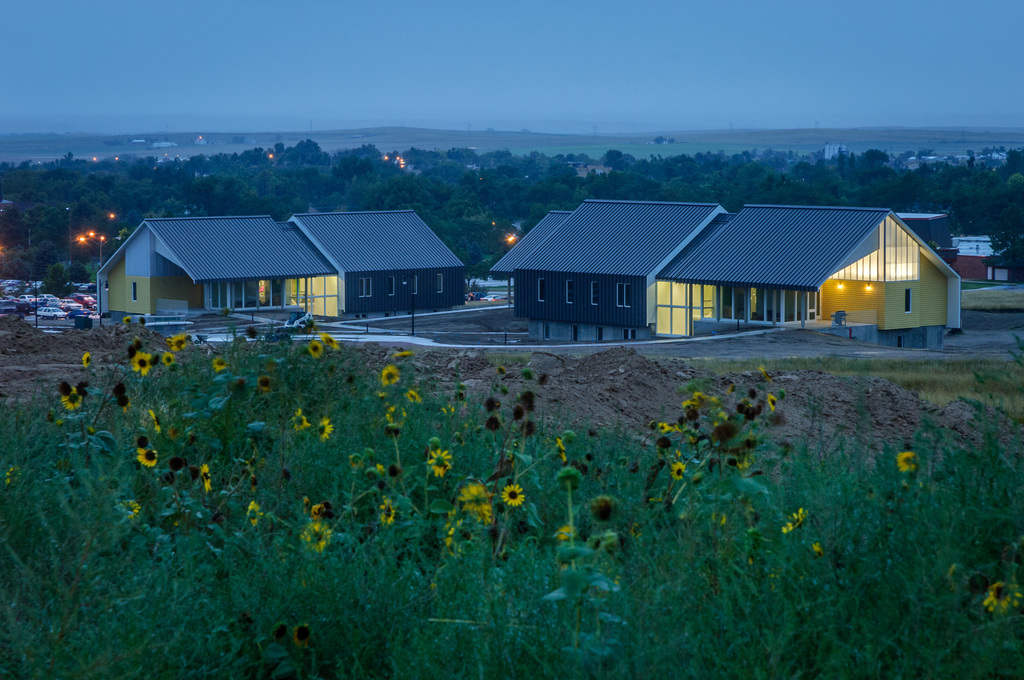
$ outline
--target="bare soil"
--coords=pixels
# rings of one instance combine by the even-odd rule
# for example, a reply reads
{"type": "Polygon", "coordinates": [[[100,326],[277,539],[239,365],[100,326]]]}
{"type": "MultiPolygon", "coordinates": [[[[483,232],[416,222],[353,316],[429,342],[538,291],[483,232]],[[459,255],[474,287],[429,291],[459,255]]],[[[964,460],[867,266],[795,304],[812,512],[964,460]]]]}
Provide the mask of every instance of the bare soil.
{"type": "MultiPolygon", "coordinates": [[[[458,382],[464,383],[472,396],[481,399],[493,393],[507,403],[528,386],[538,392],[538,415],[577,427],[618,427],[644,434],[651,420],[672,421],[681,415],[681,402],[695,390],[724,397],[729,407],[751,390],[762,401],[768,392],[786,396],[779,403],[770,433],[776,440],[827,451],[837,444],[857,444],[860,448],[877,450],[884,445],[912,448],[914,434],[926,421],[935,424],[946,436],[976,445],[982,443],[982,430],[974,423],[976,408],[961,401],[940,408],[921,399],[914,393],[881,378],[837,377],[823,372],[804,370],[773,375],[769,382],[759,371],[720,375],[689,365],[684,357],[642,355],[630,347],[615,347],[580,355],[541,351],[504,356],[506,373],[500,374],[492,355],[473,349],[412,350],[417,351],[411,362],[420,380],[438,390],[454,394],[458,382]],[[528,366],[544,385],[524,379],[521,371],[528,366]],[[508,387],[510,397],[500,397],[500,386],[508,387]]],[[[82,354],[88,350],[99,366],[126,361],[125,349],[135,336],[143,336],[151,348],[163,347],[162,337],[142,327],[119,325],[49,335],[23,322],[0,317],[0,396],[19,400],[44,391],[55,394],[59,381],[83,379],[82,354]]],[[[743,357],[763,356],[770,345],[779,344],[780,351],[791,351],[804,338],[848,345],[848,341],[806,332],[790,332],[691,344],[687,347],[731,344],[745,352],[743,357]]],[[[390,361],[396,347],[369,343],[349,346],[349,350],[361,354],[367,370],[378,371],[390,361]]],[[[981,417],[994,421],[1006,445],[1018,441],[1021,429],[1006,417],[987,410],[981,417]]]]}

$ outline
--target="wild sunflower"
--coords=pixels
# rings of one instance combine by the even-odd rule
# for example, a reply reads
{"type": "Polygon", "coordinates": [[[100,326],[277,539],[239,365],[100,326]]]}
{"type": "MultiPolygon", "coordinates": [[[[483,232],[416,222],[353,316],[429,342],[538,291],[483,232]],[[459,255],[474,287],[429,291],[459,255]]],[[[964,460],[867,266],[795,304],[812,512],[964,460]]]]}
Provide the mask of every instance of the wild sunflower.
{"type": "Polygon", "coordinates": [[[154,429],[157,433],[161,433],[161,425],[160,421],[158,417],[152,409],[150,409],[149,414],[152,420],[154,429]]]}
{"type": "Polygon", "coordinates": [[[151,354],[137,351],[132,358],[132,367],[134,371],[144,376],[148,375],[154,364],[154,360],[151,354]]]}
{"type": "Polygon", "coordinates": [[[209,493],[212,488],[212,483],[211,476],[209,470],[209,466],[205,463],[200,466],[200,477],[203,483],[204,488],[204,492],[209,493]]]}
{"type": "Polygon", "coordinates": [[[413,403],[421,403],[422,399],[417,391],[413,389],[409,389],[405,394],[406,398],[413,403]]]}
{"type": "Polygon", "coordinates": [[[389,498],[384,497],[383,502],[379,507],[381,511],[380,518],[381,523],[385,525],[389,525],[393,523],[395,518],[395,511],[392,503],[389,498]]]}
{"type": "Polygon", "coordinates": [[[671,466],[670,473],[673,480],[678,481],[682,481],[684,478],[684,473],[686,468],[686,464],[680,461],[674,461],[671,466]]]}
{"type": "Polygon", "coordinates": [[[278,622],[275,626],[272,631],[272,637],[278,642],[283,641],[287,635],[287,625],[282,622],[278,622]]]}
{"type": "Polygon", "coordinates": [[[774,412],[776,408],[777,398],[772,394],[768,394],[767,401],[771,412],[774,412]]]}
{"type": "Polygon", "coordinates": [[[261,393],[269,393],[271,390],[271,381],[269,376],[263,375],[258,378],[257,383],[257,391],[261,393]]]}
{"type": "Polygon", "coordinates": [[[318,553],[322,553],[330,543],[332,532],[330,528],[323,522],[319,520],[314,520],[309,522],[302,532],[301,537],[307,548],[318,553]]]}
{"type": "Polygon", "coordinates": [[[911,451],[905,451],[897,454],[897,465],[900,472],[911,472],[917,470],[917,454],[911,451]]]}
{"type": "Polygon", "coordinates": [[[123,317],[122,322],[125,324],[131,324],[132,322],[132,317],[128,315],[127,315],[123,317]]]}
{"type": "Polygon", "coordinates": [[[309,644],[311,636],[311,628],[306,624],[300,624],[293,629],[293,640],[296,646],[301,647],[307,647],[309,644]]]}
{"type": "Polygon", "coordinates": [[[220,372],[227,368],[228,364],[223,358],[219,357],[215,357],[212,361],[212,366],[215,372],[220,372]]]}
{"type": "Polygon", "coordinates": [[[523,504],[525,497],[522,487],[520,485],[513,483],[505,486],[502,492],[501,497],[504,503],[511,507],[517,507],[523,504]]]}
{"type": "Polygon", "coordinates": [[[408,350],[405,350],[398,352],[393,355],[394,358],[406,358],[414,355],[413,351],[408,350]]]}
{"type": "Polygon", "coordinates": [[[443,477],[451,468],[452,457],[448,450],[434,452],[428,463],[432,468],[434,476],[439,477],[443,477]]]}
{"type": "Polygon", "coordinates": [[[320,358],[324,351],[324,347],[322,343],[316,340],[311,340],[307,347],[309,354],[314,358],[320,358]]]}
{"type": "Polygon", "coordinates": [[[825,553],[819,541],[812,544],[812,550],[814,554],[815,558],[819,558],[823,557],[825,553]]]}
{"type": "Polygon", "coordinates": [[[555,538],[560,541],[567,541],[575,537],[575,530],[572,526],[567,524],[561,527],[555,534],[555,538]]]}
{"type": "Polygon", "coordinates": [[[475,516],[480,523],[490,523],[492,516],[492,508],[490,500],[491,496],[484,485],[477,481],[471,481],[461,489],[459,499],[463,504],[463,510],[475,516]]]}
{"type": "Polygon", "coordinates": [[[165,339],[166,344],[170,350],[175,352],[180,351],[185,347],[188,341],[188,335],[184,333],[181,333],[165,339]]]}
{"type": "Polygon", "coordinates": [[[793,513],[790,517],[790,521],[782,527],[782,533],[787,534],[801,527],[805,522],[807,515],[804,509],[800,508],[797,513],[793,513]]]}
{"type": "Polygon", "coordinates": [[[246,515],[253,526],[257,525],[259,519],[263,514],[260,510],[260,506],[254,501],[250,501],[248,506],[246,515]]]}
{"type": "Polygon", "coordinates": [[[319,336],[325,346],[333,350],[337,350],[340,348],[340,344],[330,335],[326,333],[320,333],[319,336]]]}
{"type": "Polygon", "coordinates": [[[20,471],[20,466],[11,466],[7,471],[5,475],[5,485],[10,485],[14,479],[16,479],[18,474],[20,471]]]}
{"type": "Polygon", "coordinates": [[[987,596],[983,602],[983,606],[991,613],[1003,615],[1009,613],[1011,609],[1019,608],[1021,601],[1021,592],[1016,583],[1005,583],[1001,581],[993,583],[989,588],[987,596]]]}
{"type": "Polygon", "coordinates": [[[763,365],[758,367],[758,369],[762,375],[768,382],[772,382],[772,378],[771,377],[764,366],[763,365]]]}
{"type": "Polygon", "coordinates": [[[88,368],[91,364],[91,353],[87,351],[82,355],[82,363],[83,367],[88,368]]]}
{"type": "Polygon", "coordinates": [[[139,514],[141,507],[137,501],[133,500],[122,501],[121,505],[130,518],[134,519],[139,514]]]}
{"type": "Polygon", "coordinates": [[[78,392],[76,388],[72,387],[68,393],[61,396],[61,402],[67,411],[76,410],[82,406],[83,399],[83,395],[78,392]]]}
{"type": "Polygon", "coordinates": [[[297,432],[311,427],[311,424],[307,418],[303,414],[302,409],[298,408],[292,418],[293,427],[297,432]]]}
{"type": "Polygon", "coordinates": [[[162,354],[161,360],[164,365],[168,367],[174,366],[176,362],[175,359],[174,354],[170,352],[166,352],[162,354]]]}
{"type": "Polygon", "coordinates": [[[387,365],[382,371],[380,377],[382,385],[387,386],[394,384],[399,380],[400,374],[398,367],[394,365],[387,365]]]}
{"type": "Polygon", "coordinates": [[[558,456],[563,463],[567,462],[566,452],[566,448],[561,438],[557,436],[556,441],[556,451],[558,456]]]}
{"type": "Polygon", "coordinates": [[[333,425],[328,417],[323,417],[320,421],[317,429],[321,442],[327,441],[330,437],[334,429],[333,425]]]}
{"type": "Polygon", "coordinates": [[[137,459],[139,463],[146,467],[152,468],[157,464],[158,456],[156,450],[149,448],[137,448],[137,459]]]}

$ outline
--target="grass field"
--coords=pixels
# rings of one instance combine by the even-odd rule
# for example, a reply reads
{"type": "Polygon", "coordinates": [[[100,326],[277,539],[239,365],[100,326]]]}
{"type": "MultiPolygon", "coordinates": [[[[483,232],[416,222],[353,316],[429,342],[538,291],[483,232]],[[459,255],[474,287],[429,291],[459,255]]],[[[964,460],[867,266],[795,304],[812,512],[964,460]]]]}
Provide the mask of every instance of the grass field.
{"type": "Polygon", "coordinates": [[[872,466],[849,445],[813,458],[800,447],[778,449],[767,435],[787,400],[764,381],[752,396],[689,394],[679,418],[646,432],[563,430],[544,416],[541,384],[527,370],[525,390],[506,394],[497,369],[489,400],[466,399],[461,387],[416,383],[410,357],[400,352],[380,366],[367,366],[362,355],[312,342],[289,346],[235,342],[212,358],[199,349],[134,346],[119,369],[93,371],[88,385],[47,387],[30,403],[0,403],[5,435],[0,440],[0,599],[0,677],[297,677],[410,678],[601,677],[1014,677],[1024,650],[1024,620],[1018,570],[1024,554],[1024,497],[1019,492],[1022,454],[1001,448],[994,433],[969,450],[956,450],[937,430],[915,433],[913,452],[888,451],[872,466]]]}
{"type": "Polygon", "coordinates": [[[411,147],[445,150],[454,147],[471,147],[483,152],[506,149],[522,155],[537,150],[549,155],[560,153],[585,153],[596,159],[610,149],[617,149],[643,159],[653,154],[664,156],[724,151],[729,154],[757,148],[805,153],[822,149],[826,142],[843,143],[856,154],[873,147],[895,153],[909,150],[931,149],[936,153],[964,153],[969,149],[1004,146],[1010,148],[1024,146],[1024,130],[928,129],[836,129],[661,131],[639,134],[621,134],[599,131],[595,134],[558,134],[521,131],[443,130],[402,127],[383,127],[345,130],[229,133],[201,131],[185,132],[127,132],[121,135],[74,134],[29,134],[0,136],[0,161],[47,161],[60,158],[70,151],[78,158],[98,158],[190,155],[240,152],[257,146],[268,148],[280,141],[288,146],[311,137],[326,151],[357,147],[363,144],[374,144],[382,151],[405,150],[411,147]],[[131,140],[138,139],[175,142],[178,146],[161,149],[148,149],[130,144],[131,140]],[[674,145],[654,145],[646,143],[660,135],[678,140],[674,145]],[[195,141],[201,134],[208,145],[195,145],[195,141]]]}
{"type": "Polygon", "coordinates": [[[964,290],[962,294],[962,308],[966,310],[984,310],[1007,311],[1011,310],[1018,311],[1024,310],[1024,286],[1012,288],[1001,288],[994,290],[979,289],[973,290],[964,290]]]}

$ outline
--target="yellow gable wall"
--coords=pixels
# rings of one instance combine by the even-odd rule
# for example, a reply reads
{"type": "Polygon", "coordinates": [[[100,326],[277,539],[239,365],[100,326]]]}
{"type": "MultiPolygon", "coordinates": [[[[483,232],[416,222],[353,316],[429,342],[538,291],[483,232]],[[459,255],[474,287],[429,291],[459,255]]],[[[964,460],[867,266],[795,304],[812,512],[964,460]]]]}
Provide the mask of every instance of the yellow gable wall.
{"type": "Polygon", "coordinates": [[[111,269],[108,278],[108,305],[109,310],[134,314],[156,314],[157,299],[186,300],[190,308],[204,307],[204,290],[202,284],[195,284],[188,276],[162,277],[134,277],[125,275],[125,263],[123,259],[111,269]],[[136,284],[137,300],[132,302],[131,295],[132,283],[136,284]]]}
{"type": "Polygon", "coordinates": [[[867,323],[881,323],[885,307],[885,283],[873,282],[828,279],[820,290],[821,296],[820,318],[828,320],[835,311],[846,311],[850,316],[849,320],[867,323]],[[861,312],[861,314],[850,314],[855,312],[861,312]],[[871,290],[866,289],[870,284],[871,290]]]}
{"type": "Polygon", "coordinates": [[[111,269],[108,275],[107,308],[104,312],[112,310],[119,311],[125,311],[125,301],[128,297],[125,288],[125,262],[123,258],[111,269]]]}
{"type": "Polygon", "coordinates": [[[921,276],[921,298],[920,303],[921,325],[947,325],[948,280],[944,273],[929,260],[922,255],[920,268],[921,276]]]}

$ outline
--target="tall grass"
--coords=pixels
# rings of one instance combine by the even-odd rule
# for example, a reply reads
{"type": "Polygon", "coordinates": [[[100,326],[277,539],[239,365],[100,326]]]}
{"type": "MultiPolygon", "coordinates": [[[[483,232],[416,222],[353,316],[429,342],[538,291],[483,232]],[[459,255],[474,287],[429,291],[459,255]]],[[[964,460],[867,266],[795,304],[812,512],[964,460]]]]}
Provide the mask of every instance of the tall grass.
{"type": "Polygon", "coordinates": [[[962,291],[962,308],[966,310],[1013,311],[1019,311],[1024,310],[1024,287],[1017,287],[1010,289],[1001,288],[996,290],[981,289],[962,291]]]}
{"type": "Polygon", "coordinates": [[[360,678],[649,677],[1013,677],[1024,652],[1024,618],[1012,598],[1024,549],[1024,498],[1019,493],[1020,453],[1001,450],[993,433],[978,450],[957,450],[936,430],[916,434],[914,455],[866,469],[854,448],[839,448],[824,458],[772,447],[762,435],[786,405],[765,382],[757,395],[692,395],[680,409],[680,422],[655,423],[650,433],[572,432],[546,427],[540,399],[507,391],[497,371],[490,401],[467,400],[457,384],[445,389],[396,356],[397,383],[343,349],[314,358],[307,348],[236,344],[226,347],[219,373],[203,353],[190,348],[144,377],[128,368],[95,373],[82,406],[69,411],[46,389],[30,404],[1,403],[0,570],[0,677],[356,677],[360,678]],[[121,409],[111,395],[120,382],[131,403],[121,409]],[[512,484],[521,488],[521,506],[506,494],[512,484]]]}

